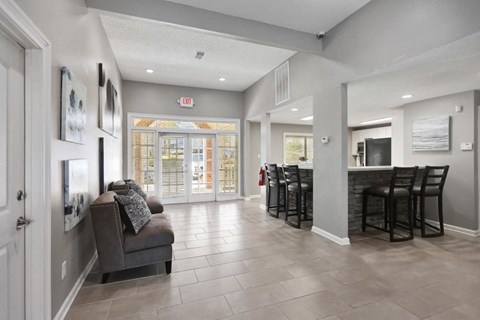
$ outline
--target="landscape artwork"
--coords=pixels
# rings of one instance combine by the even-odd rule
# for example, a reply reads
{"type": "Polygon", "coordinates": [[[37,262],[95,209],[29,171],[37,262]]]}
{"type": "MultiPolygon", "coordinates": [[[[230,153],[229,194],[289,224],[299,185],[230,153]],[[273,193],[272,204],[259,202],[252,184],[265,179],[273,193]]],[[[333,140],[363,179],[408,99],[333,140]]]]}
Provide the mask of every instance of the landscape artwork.
{"type": "Polygon", "coordinates": [[[424,119],[414,120],[412,128],[412,147],[413,151],[448,151],[450,148],[449,140],[450,122],[450,116],[442,116],[444,117],[439,117],[424,119]]]}
{"type": "Polygon", "coordinates": [[[85,159],[78,159],[74,160],[64,160],[64,206],[65,228],[66,232],[74,228],[86,215],[90,202],[88,188],[88,161],[85,159]]]}
{"type": "Polygon", "coordinates": [[[61,69],[62,84],[61,107],[61,140],[83,144],[86,142],[86,95],[87,91],[86,86],[81,83],[76,77],[66,66],[61,69]]]}

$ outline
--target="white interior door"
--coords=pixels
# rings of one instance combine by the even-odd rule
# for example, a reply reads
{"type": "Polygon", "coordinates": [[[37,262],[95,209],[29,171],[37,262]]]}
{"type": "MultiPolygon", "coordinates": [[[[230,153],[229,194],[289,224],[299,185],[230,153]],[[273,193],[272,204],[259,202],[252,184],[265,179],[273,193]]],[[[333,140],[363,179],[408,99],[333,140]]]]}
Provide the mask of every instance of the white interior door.
{"type": "Polygon", "coordinates": [[[160,135],[160,171],[161,197],[165,204],[209,201],[216,201],[217,180],[216,177],[215,135],[183,134],[168,133],[160,135]]]}
{"type": "Polygon", "coordinates": [[[24,50],[0,32],[0,320],[18,320],[25,319],[25,273],[24,269],[25,237],[24,229],[16,230],[17,219],[24,216],[24,205],[23,196],[19,195],[17,200],[17,192],[24,190],[24,63],[24,50]]]}

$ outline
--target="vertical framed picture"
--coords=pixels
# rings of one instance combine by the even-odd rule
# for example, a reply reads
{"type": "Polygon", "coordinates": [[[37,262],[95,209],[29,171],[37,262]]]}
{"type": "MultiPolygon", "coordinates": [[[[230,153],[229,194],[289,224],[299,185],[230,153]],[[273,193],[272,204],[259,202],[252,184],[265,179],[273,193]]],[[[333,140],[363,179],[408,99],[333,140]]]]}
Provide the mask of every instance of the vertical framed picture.
{"type": "Polygon", "coordinates": [[[99,128],[111,135],[115,134],[114,133],[114,110],[113,95],[112,90],[114,90],[112,83],[110,79],[107,79],[103,87],[99,87],[99,97],[100,101],[99,116],[99,128]]]}
{"type": "Polygon", "coordinates": [[[414,120],[412,126],[412,147],[413,151],[448,151],[450,148],[450,116],[443,116],[432,118],[414,120]]]}
{"type": "Polygon", "coordinates": [[[122,109],[120,104],[119,99],[118,93],[112,84],[112,92],[113,98],[112,96],[114,114],[113,127],[113,136],[117,138],[121,136],[122,130],[122,109]]]}
{"type": "Polygon", "coordinates": [[[75,227],[86,215],[90,201],[88,189],[88,161],[85,159],[77,159],[73,160],[64,160],[64,210],[65,232],[69,231],[75,227]]]}
{"type": "Polygon", "coordinates": [[[86,142],[86,99],[87,89],[67,67],[63,67],[61,70],[62,85],[61,96],[61,140],[83,144],[86,142]]]}

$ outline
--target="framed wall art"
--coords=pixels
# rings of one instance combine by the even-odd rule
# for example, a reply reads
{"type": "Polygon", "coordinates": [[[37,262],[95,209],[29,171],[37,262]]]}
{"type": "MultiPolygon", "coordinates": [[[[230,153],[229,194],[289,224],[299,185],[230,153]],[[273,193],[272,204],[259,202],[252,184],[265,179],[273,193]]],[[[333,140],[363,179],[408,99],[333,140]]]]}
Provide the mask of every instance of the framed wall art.
{"type": "Polygon", "coordinates": [[[66,232],[74,228],[86,215],[90,203],[88,187],[88,161],[85,159],[78,159],[74,160],[64,160],[64,181],[63,185],[64,189],[64,206],[65,228],[66,232]]]}
{"type": "Polygon", "coordinates": [[[448,151],[450,148],[450,116],[442,116],[433,118],[414,120],[412,126],[412,147],[413,151],[448,151]]]}
{"type": "Polygon", "coordinates": [[[86,99],[87,89],[67,67],[63,67],[61,70],[62,83],[61,98],[61,140],[83,144],[86,142],[86,99]]]}

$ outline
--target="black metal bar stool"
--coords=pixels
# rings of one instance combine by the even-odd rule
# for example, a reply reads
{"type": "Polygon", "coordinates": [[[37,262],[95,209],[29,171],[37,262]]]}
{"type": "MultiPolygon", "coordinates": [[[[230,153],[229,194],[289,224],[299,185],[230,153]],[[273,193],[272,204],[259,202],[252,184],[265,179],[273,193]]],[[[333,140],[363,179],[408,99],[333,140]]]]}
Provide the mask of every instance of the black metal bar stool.
{"type": "Polygon", "coordinates": [[[296,228],[300,228],[302,219],[301,216],[303,213],[304,217],[303,221],[312,220],[311,218],[308,218],[307,211],[307,194],[312,191],[312,185],[308,183],[302,181],[298,165],[282,165],[286,183],[286,208],[287,208],[285,220],[287,224],[296,228]],[[292,192],[295,196],[295,208],[291,209],[290,210],[289,195],[292,192]],[[297,216],[297,223],[293,223],[287,219],[291,216],[297,216]],[[302,196],[303,198],[303,212],[302,209],[302,196]],[[293,215],[289,213],[293,211],[293,215]]]}
{"type": "Polygon", "coordinates": [[[275,217],[278,218],[279,216],[280,210],[282,207],[284,212],[285,210],[287,201],[286,198],[286,188],[285,190],[286,183],[284,178],[280,176],[280,172],[278,168],[277,164],[269,164],[265,163],[265,169],[267,176],[267,213],[272,216],[274,215],[270,213],[270,209],[276,208],[276,213],[275,217]],[[272,191],[272,187],[276,192],[276,204],[272,205],[271,197],[272,191]],[[281,199],[282,189],[283,191],[283,206],[281,200],[281,199]]]}
{"type": "Polygon", "coordinates": [[[414,203],[413,208],[414,226],[416,226],[416,222],[420,221],[421,237],[438,237],[444,235],[443,214],[443,190],[449,168],[447,164],[446,166],[426,166],[423,176],[421,186],[414,186],[413,191],[413,201],[414,203]],[[438,209],[438,227],[426,222],[425,219],[425,199],[428,197],[437,197],[438,209]],[[436,230],[437,232],[426,234],[426,228],[427,226],[432,229],[436,230]],[[420,198],[420,217],[417,216],[418,198],[420,198]]]}
{"type": "Polygon", "coordinates": [[[362,231],[365,231],[367,226],[380,230],[385,231],[389,233],[391,242],[407,241],[413,239],[412,199],[413,193],[413,188],[415,181],[418,168],[417,166],[414,167],[394,167],[389,186],[376,186],[364,189],[363,194],[362,231]],[[384,201],[384,211],[380,213],[384,215],[384,228],[373,225],[367,224],[367,216],[380,215],[377,213],[368,213],[368,197],[382,197],[384,201]],[[404,223],[397,221],[397,208],[398,200],[407,199],[407,215],[408,222],[405,227],[404,223]],[[395,227],[399,226],[408,229],[409,236],[395,237],[395,227]]]}

